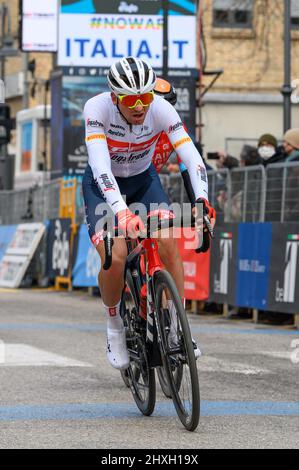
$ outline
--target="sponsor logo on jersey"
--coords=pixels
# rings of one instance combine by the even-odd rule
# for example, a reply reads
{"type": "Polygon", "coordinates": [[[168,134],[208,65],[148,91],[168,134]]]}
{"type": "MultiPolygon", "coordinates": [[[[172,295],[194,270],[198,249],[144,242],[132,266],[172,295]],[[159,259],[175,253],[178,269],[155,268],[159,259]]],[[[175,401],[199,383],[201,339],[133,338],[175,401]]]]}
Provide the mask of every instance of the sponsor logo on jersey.
{"type": "Polygon", "coordinates": [[[174,149],[176,149],[182,145],[186,143],[192,142],[191,138],[190,137],[187,137],[183,138],[173,144],[174,149]]]}
{"type": "Polygon", "coordinates": [[[181,122],[179,122],[175,124],[170,126],[168,132],[169,133],[175,132],[182,128],[183,126],[184,128],[184,124],[181,122]]]}
{"type": "Polygon", "coordinates": [[[111,161],[116,162],[118,164],[122,164],[126,163],[126,158],[125,156],[116,154],[117,155],[111,155],[111,161]]]}
{"type": "Polygon", "coordinates": [[[124,131],[126,130],[124,126],[119,125],[112,123],[110,123],[110,127],[117,129],[123,130],[124,131]]]}
{"type": "Polygon", "coordinates": [[[107,137],[107,141],[110,154],[113,154],[129,152],[138,152],[149,149],[151,147],[152,147],[158,138],[160,134],[157,134],[147,141],[136,144],[128,142],[123,142],[111,139],[112,138],[107,137]]]}
{"type": "Polygon", "coordinates": [[[99,127],[104,127],[104,124],[96,120],[93,120],[88,118],[87,121],[87,126],[90,127],[94,127],[92,128],[99,127]]]}
{"type": "Polygon", "coordinates": [[[146,156],[150,151],[150,149],[148,149],[143,152],[144,153],[138,154],[131,154],[128,158],[128,163],[133,163],[137,161],[138,161],[146,156]]]}
{"type": "Polygon", "coordinates": [[[137,136],[136,138],[137,140],[142,138],[150,136],[153,132],[152,130],[151,132],[149,132],[140,136],[137,136]]]}
{"type": "Polygon", "coordinates": [[[203,182],[207,182],[207,176],[206,169],[203,167],[199,165],[197,168],[198,170],[198,174],[200,175],[201,179],[203,182]]]}
{"type": "Polygon", "coordinates": [[[96,140],[106,140],[106,136],[103,134],[93,134],[86,137],[86,142],[90,142],[96,140]]]}
{"type": "Polygon", "coordinates": [[[115,191],[115,186],[113,182],[112,182],[107,174],[103,174],[99,176],[102,183],[105,187],[104,191],[106,192],[111,190],[115,191]]]}
{"type": "Polygon", "coordinates": [[[112,135],[120,137],[124,137],[125,135],[126,134],[119,131],[112,131],[114,130],[109,129],[108,133],[112,135]]]}

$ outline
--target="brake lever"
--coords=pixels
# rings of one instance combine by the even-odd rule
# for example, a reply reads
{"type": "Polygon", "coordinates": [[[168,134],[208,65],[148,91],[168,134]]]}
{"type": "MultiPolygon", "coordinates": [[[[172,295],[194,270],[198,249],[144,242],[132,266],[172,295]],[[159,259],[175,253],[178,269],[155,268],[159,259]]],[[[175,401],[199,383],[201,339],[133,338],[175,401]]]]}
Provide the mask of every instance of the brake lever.
{"type": "Polygon", "coordinates": [[[209,218],[207,214],[205,214],[204,216],[203,214],[203,219],[205,223],[206,227],[207,228],[212,239],[214,238],[214,230],[211,223],[209,218]]]}

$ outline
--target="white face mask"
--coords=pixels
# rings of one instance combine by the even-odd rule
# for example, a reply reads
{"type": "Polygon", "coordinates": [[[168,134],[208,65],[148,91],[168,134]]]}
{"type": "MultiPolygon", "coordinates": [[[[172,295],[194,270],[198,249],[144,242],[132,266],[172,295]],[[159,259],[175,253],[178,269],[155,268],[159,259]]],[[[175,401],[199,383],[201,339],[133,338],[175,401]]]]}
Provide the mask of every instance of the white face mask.
{"type": "Polygon", "coordinates": [[[258,152],[260,156],[261,157],[267,159],[271,158],[276,152],[275,148],[268,146],[263,146],[258,148],[258,152]]]}

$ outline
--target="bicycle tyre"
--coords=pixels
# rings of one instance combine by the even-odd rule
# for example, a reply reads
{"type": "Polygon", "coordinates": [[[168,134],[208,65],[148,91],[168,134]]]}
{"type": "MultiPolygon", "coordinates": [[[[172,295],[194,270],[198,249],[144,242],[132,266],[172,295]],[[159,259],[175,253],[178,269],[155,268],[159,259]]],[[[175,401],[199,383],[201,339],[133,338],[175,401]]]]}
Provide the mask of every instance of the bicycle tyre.
{"type": "MultiPolygon", "coordinates": [[[[193,344],[187,317],[175,284],[170,274],[166,270],[161,270],[155,274],[154,284],[155,288],[156,314],[157,327],[159,331],[159,341],[164,368],[176,411],[181,422],[187,430],[194,431],[198,426],[200,414],[200,396],[197,370],[193,344]],[[177,313],[178,323],[180,327],[179,346],[180,352],[170,353],[177,350],[171,348],[168,343],[167,326],[165,323],[165,315],[163,307],[163,293],[166,289],[168,293],[168,298],[172,300],[177,313]],[[190,410],[188,413],[181,397],[185,389],[183,386],[177,387],[174,378],[172,365],[174,358],[178,362],[184,363],[184,370],[190,377],[191,386],[188,391],[191,392],[191,397],[190,410]]],[[[166,296],[164,299],[164,307],[165,305],[166,296]]]]}
{"type": "Polygon", "coordinates": [[[133,300],[133,309],[127,309],[126,298],[124,298],[124,305],[123,318],[127,336],[127,344],[130,360],[130,365],[128,369],[121,374],[125,384],[129,386],[136,404],[139,409],[144,415],[149,416],[153,413],[156,401],[156,391],[155,374],[154,369],[149,367],[147,358],[145,328],[143,332],[134,330],[133,325],[143,321],[139,318],[138,311],[137,294],[135,291],[133,280],[129,270],[126,274],[126,284],[133,300]]]}

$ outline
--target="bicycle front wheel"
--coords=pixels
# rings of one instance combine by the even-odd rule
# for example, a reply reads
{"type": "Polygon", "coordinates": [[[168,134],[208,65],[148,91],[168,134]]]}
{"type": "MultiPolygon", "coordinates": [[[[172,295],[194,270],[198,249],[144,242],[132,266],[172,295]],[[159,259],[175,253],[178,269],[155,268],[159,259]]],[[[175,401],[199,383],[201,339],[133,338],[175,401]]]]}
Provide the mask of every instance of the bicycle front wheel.
{"type": "Polygon", "coordinates": [[[187,317],[175,284],[170,274],[166,271],[159,271],[155,277],[156,311],[156,319],[158,331],[159,341],[165,374],[168,382],[174,404],[179,418],[187,430],[194,431],[198,425],[200,413],[200,398],[198,377],[194,349],[187,317]],[[181,378],[179,384],[177,379],[178,369],[180,372],[181,378]]]}
{"type": "Polygon", "coordinates": [[[128,369],[122,372],[122,377],[126,385],[130,387],[134,399],[138,408],[144,415],[149,416],[153,413],[155,407],[156,397],[155,371],[149,366],[146,348],[146,324],[139,316],[137,298],[135,294],[133,279],[129,270],[126,276],[126,291],[123,300],[123,310],[122,315],[126,331],[127,347],[130,359],[130,364],[128,369]]]}

